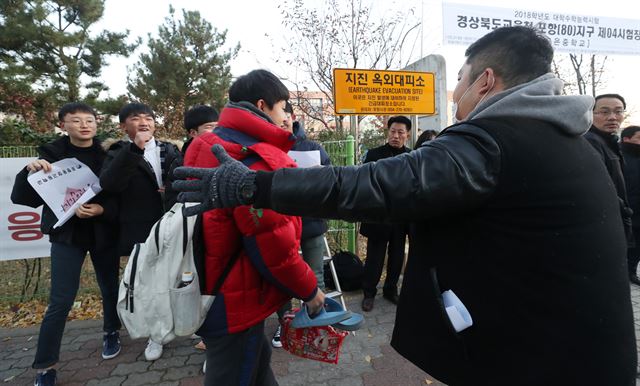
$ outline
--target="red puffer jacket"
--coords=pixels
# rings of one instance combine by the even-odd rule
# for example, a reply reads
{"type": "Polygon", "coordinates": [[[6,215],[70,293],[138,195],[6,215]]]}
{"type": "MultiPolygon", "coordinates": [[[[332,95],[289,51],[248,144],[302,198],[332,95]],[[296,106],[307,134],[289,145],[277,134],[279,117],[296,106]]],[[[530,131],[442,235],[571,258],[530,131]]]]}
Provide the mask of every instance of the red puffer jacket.
{"type": "MultiPolygon", "coordinates": [[[[197,335],[208,337],[243,331],[260,322],[278,309],[288,300],[293,297],[307,301],[313,298],[317,291],[317,282],[314,274],[298,253],[301,233],[301,222],[299,217],[283,215],[268,209],[255,209],[251,206],[243,206],[230,209],[216,209],[203,213],[203,229],[205,248],[206,288],[210,292],[233,254],[240,253],[197,335]]],[[[184,162],[184,166],[213,167],[219,164],[209,149],[215,144],[221,144],[232,157],[242,161],[252,169],[272,171],[280,168],[297,166],[286,153],[294,143],[295,137],[290,133],[268,122],[256,114],[252,105],[230,103],[223,109],[216,129],[195,139],[188,149],[184,162]]]]}

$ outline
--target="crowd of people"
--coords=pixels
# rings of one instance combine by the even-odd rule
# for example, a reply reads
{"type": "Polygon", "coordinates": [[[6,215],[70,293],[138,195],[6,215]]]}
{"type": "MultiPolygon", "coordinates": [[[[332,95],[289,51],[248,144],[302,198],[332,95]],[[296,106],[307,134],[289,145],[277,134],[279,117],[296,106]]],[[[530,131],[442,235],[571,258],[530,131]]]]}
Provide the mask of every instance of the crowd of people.
{"type": "MultiPolygon", "coordinates": [[[[99,176],[103,192],[76,210],[75,217],[57,229],[54,212],[44,204],[42,229],[51,239],[51,297],[40,331],[34,363],[37,385],[56,385],[56,370],[66,318],[76,296],[83,260],[90,253],[102,295],[104,314],[103,359],[115,358],[121,350],[117,309],[119,257],[129,255],[134,244],[145,240],[153,224],[177,201],[198,203],[185,209],[185,215],[202,214],[205,289],[211,290],[233,255],[237,258],[197,334],[206,348],[205,385],[278,385],[270,365],[272,347],[281,347],[280,328],[270,340],[265,334],[265,319],[276,312],[281,320],[293,297],[302,300],[312,315],[324,306],[322,260],[327,218],[362,222],[361,234],[367,238],[362,310],[371,312],[387,256],[382,296],[398,306],[391,344],[402,356],[448,385],[635,385],[637,358],[629,282],[640,285],[636,271],[640,253],[640,126],[629,126],[621,131],[627,102],[617,93],[597,96],[562,95],[563,82],[551,73],[553,49],[548,39],[528,27],[503,27],[490,32],[468,48],[453,96],[456,123],[439,133],[425,130],[412,150],[405,146],[413,124],[403,115],[388,118],[386,145],[369,150],[362,166],[333,167],[321,145],[307,139],[302,126],[295,119],[286,86],[267,70],[255,70],[236,79],[229,89],[228,103],[220,113],[208,106],[195,106],[185,113],[184,126],[189,139],[182,147],[155,137],[155,115],[151,107],[140,103],[125,104],[118,115],[124,140],[99,142],[96,137],[96,111],[85,103],[64,104],[59,113],[60,126],[67,135],[39,148],[40,157],[17,174],[11,198],[16,203],[37,207],[44,203],[27,181],[29,173],[51,170],[51,163],[74,156],[99,176]],[[299,168],[287,154],[289,150],[320,152],[322,167],[299,168]],[[473,322],[461,327],[450,318],[452,295],[473,322]],[[410,246],[402,280],[407,235],[410,246]]],[[[148,340],[144,358],[154,361],[162,356],[162,344],[148,340]]]]}

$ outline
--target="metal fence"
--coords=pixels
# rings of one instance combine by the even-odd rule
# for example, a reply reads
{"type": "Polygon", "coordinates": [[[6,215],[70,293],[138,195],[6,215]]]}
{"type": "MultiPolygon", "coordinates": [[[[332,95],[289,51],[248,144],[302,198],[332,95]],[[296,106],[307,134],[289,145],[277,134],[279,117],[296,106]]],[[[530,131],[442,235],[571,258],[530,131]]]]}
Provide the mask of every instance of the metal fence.
{"type": "MultiPolygon", "coordinates": [[[[14,303],[32,299],[46,299],[48,295],[50,276],[50,261],[49,257],[40,259],[29,259],[6,261],[0,261],[0,304],[14,303]]],[[[333,251],[344,249],[355,251],[356,247],[356,228],[355,224],[342,221],[330,220],[327,237],[333,251]]],[[[346,140],[338,141],[330,141],[321,143],[330,157],[333,165],[345,166],[354,164],[354,140],[350,135],[346,140]]],[[[79,293],[99,293],[98,287],[93,270],[90,259],[86,259],[81,273],[79,293]]],[[[0,158],[37,157],[37,152],[35,146],[0,146],[0,158]]],[[[121,268],[126,264],[126,259],[121,262],[121,268]]]]}

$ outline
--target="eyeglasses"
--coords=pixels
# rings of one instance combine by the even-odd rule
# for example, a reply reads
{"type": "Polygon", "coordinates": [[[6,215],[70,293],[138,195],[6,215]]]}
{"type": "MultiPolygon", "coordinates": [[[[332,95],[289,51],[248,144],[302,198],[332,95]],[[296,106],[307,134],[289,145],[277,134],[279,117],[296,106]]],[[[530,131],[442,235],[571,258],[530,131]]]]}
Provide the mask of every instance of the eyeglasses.
{"type": "Polygon", "coordinates": [[[93,119],[82,120],[78,119],[73,119],[71,120],[65,121],[65,123],[71,124],[75,126],[80,126],[78,125],[84,124],[88,126],[95,125],[96,123],[97,122],[93,119]]]}
{"type": "Polygon", "coordinates": [[[617,110],[601,109],[601,110],[594,112],[594,114],[599,115],[606,117],[612,114],[617,117],[623,117],[626,111],[621,109],[617,110]]]}

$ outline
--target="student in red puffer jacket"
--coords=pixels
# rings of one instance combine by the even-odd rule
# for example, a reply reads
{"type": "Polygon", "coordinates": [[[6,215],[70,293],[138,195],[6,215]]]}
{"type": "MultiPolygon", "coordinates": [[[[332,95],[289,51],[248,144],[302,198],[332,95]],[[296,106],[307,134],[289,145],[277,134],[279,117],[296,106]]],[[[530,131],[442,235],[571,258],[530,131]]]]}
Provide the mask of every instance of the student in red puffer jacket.
{"type": "MultiPolygon", "coordinates": [[[[306,301],[311,313],[324,305],[324,293],[318,289],[315,274],[298,254],[301,232],[301,221],[299,217],[279,214],[272,210],[256,209],[251,206],[241,206],[231,209],[215,209],[204,213],[202,222],[204,239],[206,288],[210,293],[232,255],[238,255],[211,308],[204,323],[197,333],[203,338],[207,348],[207,359],[205,385],[278,385],[270,366],[271,348],[264,334],[264,320],[293,297],[306,301]]],[[[265,70],[256,70],[238,78],[229,91],[230,103],[223,109],[216,129],[195,139],[185,155],[184,166],[209,167],[219,166],[211,151],[213,144],[221,144],[229,154],[252,169],[269,171],[296,166],[286,153],[295,142],[295,137],[286,127],[285,104],[289,97],[288,90],[277,77],[265,70]]],[[[250,195],[256,192],[244,192],[250,195]]]]}

